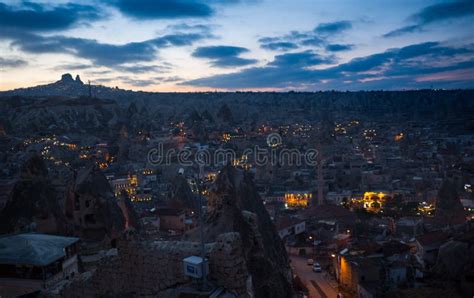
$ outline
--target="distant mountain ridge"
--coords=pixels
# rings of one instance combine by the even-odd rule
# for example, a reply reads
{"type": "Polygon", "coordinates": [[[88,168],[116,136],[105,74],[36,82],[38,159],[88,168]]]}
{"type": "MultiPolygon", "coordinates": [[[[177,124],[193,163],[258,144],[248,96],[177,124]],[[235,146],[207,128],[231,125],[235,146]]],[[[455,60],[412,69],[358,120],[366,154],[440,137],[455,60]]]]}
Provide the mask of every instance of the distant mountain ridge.
{"type": "Polygon", "coordinates": [[[311,121],[316,118],[335,113],[354,114],[373,119],[379,117],[398,117],[404,121],[419,119],[459,121],[468,129],[474,125],[470,117],[474,112],[474,89],[460,89],[444,90],[436,89],[393,91],[374,90],[370,91],[262,92],[241,91],[231,92],[148,92],[127,90],[96,85],[84,84],[78,75],[74,80],[72,74],[64,74],[59,81],[49,84],[0,92],[0,115],[4,114],[3,120],[12,127],[16,123],[21,128],[34,123],[39,123],[32,128],[41,129],[50,124],[67,129],[74,129],[82,125],[83,119],[92,119],[86,127],[109,127],[117,123],[116,112],[109,113],[103,110],[118,110],[108,101],[114,101],[122,111],[126,111],[133,104],[137,112],[134,117],[137,126],[143,127],[157,121],[182,121],[181,115],[188,115],[194,110],[201,111],[206,110],[216,117],[220,114],[224,102],[232,112],[234,120],[252,122],[260,115],[262,121],[277,121],[290,115],[311,121]],[[80,104],[85,104],[88,118],[84,117],[80,104]],[[61,117],[57,118],[58,111],[53,111],[51,107],[56,105],[61,117]],[[32,114],[38,114],[37,105],[42,109],[40,117],[32,114]],[[13,115],[19,115],[22,119],[12,119],[13,115]],[[76,107],[69,112],[71,103],[76,107]],[[53,122],[45,120],[54,118],[53,122]]]}
{"type": "Polygon", "coordinates": [[[101,85],[94,85],[84,84],[79,75],[76,75],[75,80],[70,73],[66,73],[61,76],[61,79],[53,83],[42,85],[5,91],[0,91],[0,96],[20,96],[43,97],[57,96],[66,97],[72,97],[89,96],[108,99],[118,99],[125,96],[138,93],[134,91],[108,87],[101,85]]]}

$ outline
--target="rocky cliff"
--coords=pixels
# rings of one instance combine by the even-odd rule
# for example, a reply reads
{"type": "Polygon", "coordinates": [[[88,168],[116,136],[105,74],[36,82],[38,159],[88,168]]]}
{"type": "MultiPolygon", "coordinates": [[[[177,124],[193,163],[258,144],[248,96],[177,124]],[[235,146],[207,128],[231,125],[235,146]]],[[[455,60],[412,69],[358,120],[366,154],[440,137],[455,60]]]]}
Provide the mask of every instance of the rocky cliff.
{"type": "Polygon", "coordinates": [[[87,239],[98,240],[103,240],[106,235],[109,238],[115,238],[122,232],[125,227],[125,220],[122,211],[118,205],[113,191],[109,183],[103,173],[94,165],[79,172],[75,178],[75,182],[71,185],[68,197],[66,201],[66,214],[69,220],[74,223],[76,234],[87,239]]]}
{"type": "MultiPolygon", "coordinates": [[[[218,176],[212,189],[208,204],[208,212],[205,222],[204,228],[205,242],[213,242],[221,233],[236,232],[241,236],[244,249],[244,257],[248,272],[252,279],[255,297],[291,297],[292,292],[291,281],[291,273],[285,248],[257,192],[251,176],[247,173],[236,169],[229,165],[224,168],[218,176]]],[[[196,229],[185,235],[185,239],[198,239],[199,234],[196,229]]]]}
{"type": "Polygon", "coordinates": [[[132,204],[129,196],[125,190],[122,190],[117,202],[121,210],[125,220],[125,229],[129,229],[140,230],[141,228],[141,224],[140,219],[134,208],[132,204]]]}
{"type": "Polygon", "coordinates": [[[0,233],[14,232],[24,230],[31,230],[45,233],[62,234],[66,234],[70,231],[65,217],[58,202],[58,197],[50,181],[47,168],[44,162],[40,156],[34,155],[27,160],[22,167],[19,179],[15,184],[7,203],[0,215],[0,233]]]}
{"type": "Polygon", "coordinates": [[[171,183],[172,185],[172,196],[169,203],[170,206],[177,208],[196,209],[198,206],[196,197],[193,193],[186,179],[182,175],[178,175],[174,177],[171,183]]]}

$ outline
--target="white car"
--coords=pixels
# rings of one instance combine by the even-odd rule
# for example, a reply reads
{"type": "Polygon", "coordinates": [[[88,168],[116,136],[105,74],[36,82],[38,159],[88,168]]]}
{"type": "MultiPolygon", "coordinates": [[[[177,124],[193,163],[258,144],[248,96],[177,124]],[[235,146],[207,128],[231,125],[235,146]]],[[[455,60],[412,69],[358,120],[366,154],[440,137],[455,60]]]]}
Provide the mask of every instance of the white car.
{"type": "Polygon", "coordinates": [[[322,269],[320,264],[316,262],[316,263],[313,264],[313,268],[312,268],[314,272],[322,272],[322,269]]]}
{"type": "Polygon", "coordinates": [[[307,265],[313,265],[314,264],[314,260],[312,259],[308,259],[307,261],[307,265]]]}

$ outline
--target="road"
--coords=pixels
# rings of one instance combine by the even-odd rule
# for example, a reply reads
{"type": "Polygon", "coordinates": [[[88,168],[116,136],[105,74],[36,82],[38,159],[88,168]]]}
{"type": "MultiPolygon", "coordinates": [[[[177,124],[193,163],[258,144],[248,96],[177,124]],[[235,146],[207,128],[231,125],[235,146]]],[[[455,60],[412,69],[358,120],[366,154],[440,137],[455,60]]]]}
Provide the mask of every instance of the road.
{"type": "Polygon", "coordinates": [[[326,275],[325,271],[317,273],[312,271],[312,266],[307,265],[307,258],[298,256],[290,256],[291,260],[291,266],[293,267],[294,273],[298,274],[301,279],[305,284],[309,291],[309,298],[335,298],[337,295],[337,291],[330,283],[325,275],[326,275]]]}

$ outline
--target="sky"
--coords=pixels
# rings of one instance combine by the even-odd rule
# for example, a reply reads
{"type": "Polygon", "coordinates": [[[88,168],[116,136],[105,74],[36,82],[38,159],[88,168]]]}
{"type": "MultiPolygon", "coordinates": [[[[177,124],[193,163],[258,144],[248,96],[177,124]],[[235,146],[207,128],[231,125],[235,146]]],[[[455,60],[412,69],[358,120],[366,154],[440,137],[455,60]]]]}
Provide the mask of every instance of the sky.
{"type": "Polygon", "coordinates": [[[64,73],[79,74],[84,82],[135,90],[170,92],[252,90],[257,91],[382,90],[398,90],[428,88],[474,88],[474,0],[433,1],[422,0],[168,0],[5,1],[0,1],[0,91],[55,82],[64,73]]]}

